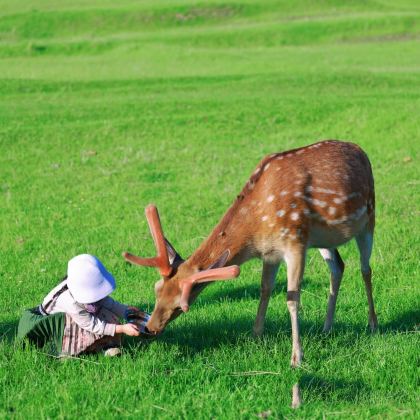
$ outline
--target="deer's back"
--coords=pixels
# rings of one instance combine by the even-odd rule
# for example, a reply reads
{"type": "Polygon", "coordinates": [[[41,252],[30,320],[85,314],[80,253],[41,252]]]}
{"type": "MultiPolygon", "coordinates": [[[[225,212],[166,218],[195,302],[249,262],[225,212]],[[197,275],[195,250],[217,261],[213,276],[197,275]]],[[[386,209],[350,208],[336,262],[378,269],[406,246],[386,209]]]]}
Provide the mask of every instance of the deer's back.
{"type": "Polygon", "coordinates": [[[243,222],[252,227],[256,247],[262,247],[261,253],[269,247],[276,248],[295,242],[311,247],[323,247],[330,248],[340,245],[356,235],[370,223],[373,229],[374,217],[374,187],[372,171],[368,158],[360,147],[351,143],[330,140],[321,142],[305,147],[285,152],[269,155],[260,162],[241,194],[241,212],[243,216],[243,222]]]}

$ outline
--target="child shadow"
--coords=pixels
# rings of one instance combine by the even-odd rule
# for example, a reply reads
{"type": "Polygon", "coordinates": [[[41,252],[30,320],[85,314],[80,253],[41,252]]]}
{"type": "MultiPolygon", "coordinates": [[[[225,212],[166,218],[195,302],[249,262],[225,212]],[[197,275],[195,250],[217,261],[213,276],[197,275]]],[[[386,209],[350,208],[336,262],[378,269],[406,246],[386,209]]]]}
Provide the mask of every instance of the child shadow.
{"type": "Polygon", "coordinates": [[[0,323],[0,340],[1,342],[5,342],[11,344],[15,339],[17,332],[19,321],[17,320],[10,320],[12,321],[8,321],[0,323]]]}

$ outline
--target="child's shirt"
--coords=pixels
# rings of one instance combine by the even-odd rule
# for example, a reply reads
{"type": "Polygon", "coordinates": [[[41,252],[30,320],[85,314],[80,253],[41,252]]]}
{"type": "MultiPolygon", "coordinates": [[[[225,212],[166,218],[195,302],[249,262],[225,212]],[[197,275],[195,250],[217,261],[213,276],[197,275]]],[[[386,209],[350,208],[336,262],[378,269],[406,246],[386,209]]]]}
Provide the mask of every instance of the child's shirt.
{"type": "MultiPolygon", "coordinates": [[[[69,314],[74,321],[83,329],[95,334],[113,336],[115,335],[116,324],[108,323],[102,320],[95,315],[87,311],[83,305],[75,301],[67,287],[67,280],[64,280],[52,290],[45,298],[40,306],[40,310],[47,315],[63,312],[69,314]]],[[[107,296],[96,304],[111,311],[121,318],[124,316],[128,306],[120,303],[107,296]]]]}

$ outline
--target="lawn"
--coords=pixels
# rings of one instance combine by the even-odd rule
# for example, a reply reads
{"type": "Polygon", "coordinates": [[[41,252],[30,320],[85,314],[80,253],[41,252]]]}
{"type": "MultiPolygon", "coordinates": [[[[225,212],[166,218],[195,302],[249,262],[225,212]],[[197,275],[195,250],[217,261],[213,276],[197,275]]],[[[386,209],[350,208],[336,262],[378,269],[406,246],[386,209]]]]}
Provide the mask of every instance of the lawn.
{"type": "Polygon", "coordinates": [[[0,418],[258,418],[345,418],[390,417],[419,418],[419,338],[420,310],[419,273],[420,6],[415,0],[339,1],[168,1],[0,0],[0,386],[0,418]],[[218,222],[263,156],[329,138],[350,140],[361,145],[371,158],[376,184],[377,224],[372,264],[375,301],[380,329],[374,336],[367,331],[367,303],[355,245],[352,241],[340,250],[346,265],[332,334],[322,334],[329,286],[329,270],[316,250],[309,251],[302,291],[301,324],[305,358],[301,369],[290,370],[291,335],[286,300],[284,264],[280,269],[268,312],[264,338],[253,340],[251,333],[259,299],[261,260],[243,264],[240,278],[208,287],[186,315],[179,317],[156,341],[127,340],[122,358],[111,359],[98,355],[60,363],[43,349],[23,347],[12,339],[22,310],[37,305],[65,272],[68,259],[85,251],[97,255],[117,278],[116,299],[152,311],[154,303],[153,284],[159,277],[155,270],[127,265],[120,255],[125,250],[144,255],[155,253],[143,209],[151,201],[158,206],[166,235],[184,257],[190,255],[218,222]],[[304,403],[299,410],[291,410],[291,387],[298,380],[304,403]]]}

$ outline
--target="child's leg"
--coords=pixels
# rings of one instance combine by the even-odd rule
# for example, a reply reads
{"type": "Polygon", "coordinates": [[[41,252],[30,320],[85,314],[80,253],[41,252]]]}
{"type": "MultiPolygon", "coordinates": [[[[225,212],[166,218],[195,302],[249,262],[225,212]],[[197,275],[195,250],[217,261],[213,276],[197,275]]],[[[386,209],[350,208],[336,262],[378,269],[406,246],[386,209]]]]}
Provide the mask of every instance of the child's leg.
{"type": "MultiPolygon", "coordinates": [[[[97,335],[80,328],[72,319],[69,315],[66,315],[66,326],[64,332],[62,351],[62,355],[76,356],[82,353],[95,353],[111,347],[121,347],[121,334],[117,334],[114,336],[109,336],[97,335]]],[[[119,324],[119,320],[117,315],[105,308],[102,308],[99,312],[97,316],[101,319],[114,324],[119,324]]]]}

